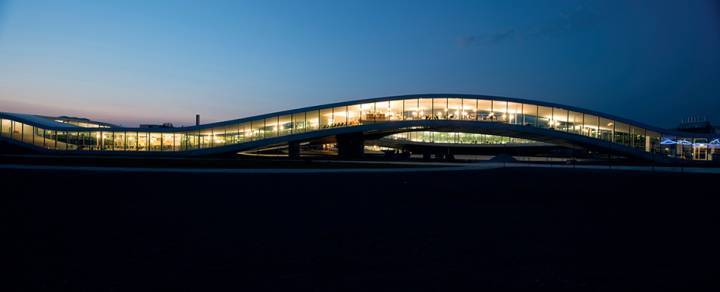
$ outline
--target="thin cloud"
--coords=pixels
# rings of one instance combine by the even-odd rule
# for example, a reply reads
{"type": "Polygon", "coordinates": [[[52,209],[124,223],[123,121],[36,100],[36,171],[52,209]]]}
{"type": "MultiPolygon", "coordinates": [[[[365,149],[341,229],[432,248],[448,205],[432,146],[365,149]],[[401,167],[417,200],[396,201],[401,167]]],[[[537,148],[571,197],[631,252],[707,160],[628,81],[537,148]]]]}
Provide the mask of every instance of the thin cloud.
{"type": "Polygon", "coordinates": [[[573,10],[561,12],[559,16],[542,23],[537,24],[526,28],[513,28],[495,32],[472,35],[462,36],[458,38],[458,47],[465,48],[476,46],[486,46],[495,45],[508,42],[550,37],[561,37],[570,34],[587,31],[597,26],[600,19],[599,15],[583,6],[579,6],[573,10]]]}

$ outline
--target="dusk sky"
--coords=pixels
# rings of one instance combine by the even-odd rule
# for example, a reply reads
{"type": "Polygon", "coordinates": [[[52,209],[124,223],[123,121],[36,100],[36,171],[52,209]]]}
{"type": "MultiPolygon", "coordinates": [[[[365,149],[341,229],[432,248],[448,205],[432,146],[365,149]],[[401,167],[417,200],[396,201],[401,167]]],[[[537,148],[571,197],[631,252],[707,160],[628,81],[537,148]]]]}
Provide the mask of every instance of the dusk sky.
{"type": "Polygon", "coordinates": [[[391,95],[433,93],[468,93],[527,98],[582,107],[664,127],[674,127],[684,116],[704,116],[720,124],[720,1],[698,1],[292,1],[0,1],[0,111],[82,116],[132,126],[146,122],[172,122],[179,125],[191,125],[197,112],[208,122],[326,103],[391,95]]]}

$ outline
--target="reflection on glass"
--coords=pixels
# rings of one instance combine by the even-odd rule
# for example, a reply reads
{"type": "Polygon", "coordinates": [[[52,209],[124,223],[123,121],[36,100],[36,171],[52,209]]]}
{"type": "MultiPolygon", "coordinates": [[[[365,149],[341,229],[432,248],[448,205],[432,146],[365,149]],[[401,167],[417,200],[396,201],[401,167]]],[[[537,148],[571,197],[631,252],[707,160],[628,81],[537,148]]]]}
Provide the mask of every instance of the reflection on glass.
{"type": "Polygon", "coordinates": [[[447,118],[451,120],[458,120],[463,119],[462,99],[458,98],[448,98],[447,101],[447,118]]]}
{"type": "Polygon", "coordinates": [[[305,113],[303,112],[301,113],[294,113],[292,117],[293,133],[304,133],[307,126],[306,122],[305,113]]]}
{"type": "Polygon", "coordinates": [[[34,143],[33,138],[33,128],[32,126],[27,124],[23,124],[22,127],[22,141],[29,144],[33,144],[34,143]]]}
{"type": "Polygon", "coordinates": [[[582,134],[583,122],[583,114],[578,112],[570,111],[569,110],[568,119],[568,131],[575,134],[582,134]]]}
{"type": "Polygon", "coordinates": [[[613,136],[614,122],[611,120],[604,118],[599,118],[598,137],[603,140],[608,141],[613,141],[613,136]]]}
{"type": "Polygon", "coordinates": [[[586,114],[584,114],[583,120],[583,124],[582,135],[590,137],[597,138],[598,136],[598,129],[599,121],[597,116],[586,114]]]}
{"type": "Polygon", "coordinates": [[[264,138],[267,138],[276,137],[278,132],[278,117],[272,117],[270,118],[266,118],[265,121],[265,125],[263,128],[265,134],[264,138]]]}
{"type": "Polygon", "coordinates": [[[631,133],[630,134],[631,140],[630,142],[632,147],[639,149],[644,150],[646,145],[645,136],[645,130],[637,127],[631,126],[630,129],[631,133]]]}
{"type": "Polygon", "coordinates": [[[568,111],[564,109],[558,108],[554,108],[553,111],[553,118],[551,122],[552,123],[551,127],[559,131],[567,131],[568,129],[568,111]]]}
{"type": "Polygon", "coordinates": [[[379,102],[376,102],[374,107],[375,109],[374,114],[375,112],[374,119],[376,121],[383,121],[387,120],[387,114],[390,110],[390,105],[389,101],[383,101],[379,102]]]}
{"type": "Polygon", "coordinates": [[[403,104],[404,109],[403,116],[405,120],[416,120],[421,119],[420,115],[419,114],[419,99],[407,99],[409,100],[404,100],[404,106],[403,104]]]}
{"type": "Polygon", "coordinates": [[[361,123],[362,113],[361,105],[357,104],[353,105],[351,105],[347,107],[348,114],[347,115],[347,121],[348,125],[358,125],[361,123]]]}
{"type": "Polygon", "coordinates": [[[537,105],[529,104],[522,104],[523,122],[524,125],[535,126],[539,126],[538,123],[539,119],[538,118],[538,107],[537,105]]]}
{"type": "Polygon", "coordinates": [[[340,107],[335,107],[333,110],[333,123],[334,127],[342,127],[347,126],[347,108],[346,106],[342,106],[340,107]]]}
{"type": "Polygon", "coordinates": [[[618,122],[616,120],[614,131],[615,131],[614,138],[615,139],[613,139],[615,143],[621,144],[629,146],[630,144],[630,138],[629,127],[626,123],[618,122]]]}
{"type": "Polygon", "coordinates": [[[404,110],[403,106],[403,100],[392,100],[394,101],[390,101],[390,107],[388,111],[386,113],[386,118],[389,120],[397,121],[398,120],[403,120],[403,114],[404,110]]]}
{"type": "Polygon", "coordinates": [[[310,111],[306,113],[306,119],[307,127],[308,127],[306,131],[318,130],[320,128],[319,117],[319,111],[315,110],[316,111],[310,111]]]}
{"type": "Polygon", "coordinates": [[[292,116],[290,115],[284,115],[279,117],[279,126],[278,135],[281,136],[288,135],[292,134],[292,125],[293,127],[292,120],[292,116]]]}
{"type": "Polygon", "coordinates": [[[513,124],[522,124],[523,119],[522,116],[522,104],[513,102],[507,102],[507,107],[508,123],[513,124]]]}
{"type": "Polygon", "coordinates": [[[442,120],[447,119],[448,113],[447,102],[447,98],[433,98],[433,119],[440,120],[442,120]]]}
{"type": "Polygon", "coordinates": [[[420,119],[432,119],[433,115],[433,100],[429,98],[420,98],[419,101],[418,115],[420,119]]]}
{"type": "Polygon", "coordinates": [[[550,129],[554,127],[552,108],[548,107],[540,106],[538,106],[538,127],[543,128],[550,129]]]}
{"type": "Polygon", "coordinates": [[[102,134],[102,149],[105,151],[109,151],[113,150],[113,144],[114,139],[113,136],[113,132],[109,132],[103,131],[102,134]]]}
{"type": "Polygon", "coordinates": [[[126,132],[126,151],[137,151],[138,139],[138,133],[136,132],[126,132]]]}
{"type": "Polygon", "coordinates": [[[114,132],[113,135],[114,136],[113,141],[113,150],[118,151],[125,151],[125,145],[126,143],[125,132],[114,132]]]}
{"type": "Polygon", "coordinates": [[[10,137],[11,135],[11,120],[5,119],[1,119],[0,122],[0,130],[2,137],[10,137]]]}
{"type": "Polygon", "coordinates": [[[492,110],[493,120],[504,122],[506,122],[508,118],[507,113],[507,102],[505,101],[493,101],[492,104],[492,110]]]}
{"type": "Polygon", "coordinates": [[[478,118],[479,120],[486,121],[490,121],[494,120],[495,117],[492,110],[492,101],[490,100],[478,100],[477,104],[478,118]]]}
{"type": "MultiPolygon", "coordinates": [[[[138,132],[137,144],[138,150],[139,151],[148,151],[148,133],[146,132],[138,132]]],[[[195,148],[197,148],[197,145],[195,145],[195,148]]]]}
{"type": "Polygon", "coordinates": [[[161,135],[162,148],[161,146],[162,151],[173,151],[174,149],[174,134],[172,133],[162,133],[161,135]]]}
{"type": "Polygon", "coordinates": [[[173,150],[176,151],[181,151],[185,150],[183,147],[185,139],[185,134],[183,133],[177,133],[173,134],[173,150]]]}
{"type": "Polygon", "coordinates": [[[464,120],[476,120],[477,118],[477,99],[468,99],[466,98],[462,100],[462,116],[464,120]]]}
{"type": "MultiPolygon", "coordinates": [[[[161,151],[162,149],[162,137],[161,133],[150,133],[149,143],[149,149],[152,151],[161,151]]],[[[204,145],[203,147],[210,147],[209,143],[208,142],[207,146],[204,145]]]]}
{"type": "Polygon", "coordinates": [[[331,128],[335,121],[333,117],[333,113],[332,108],[328,108],[330,109],[321,109],[320,112],[320,127],[324,129],[327,128],[331,128]]]}
{"type": "Polygon", "coordinates": [[[264,138],[264,129],[263,131],[264,125],[264,120],[254,120],[256,121],[251,121],[251,128],[252,140],[254,141],[259,140],[264,138]]]}

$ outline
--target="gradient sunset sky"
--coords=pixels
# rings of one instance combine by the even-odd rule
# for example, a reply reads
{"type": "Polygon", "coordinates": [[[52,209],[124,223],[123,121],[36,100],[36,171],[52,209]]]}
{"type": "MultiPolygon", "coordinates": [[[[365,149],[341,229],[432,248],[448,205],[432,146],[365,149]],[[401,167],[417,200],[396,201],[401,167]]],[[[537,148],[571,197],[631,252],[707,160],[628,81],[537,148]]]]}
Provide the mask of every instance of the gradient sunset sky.
{"type": "Polygon", "coordinates": [[[132,126],[148,122],[172,122],[179,125],[191,125],[197,112],[208,122],[326,103],[390,95],[429,93],[463,93],[497,95],[541,100],[592,109],[664,127],[672,127],[688,115],[705,116],[720,124],[720,2],[712,0],[664,1],[206,1],[0,1],[0,111],[58,115],[75,115],[132,126]]]}

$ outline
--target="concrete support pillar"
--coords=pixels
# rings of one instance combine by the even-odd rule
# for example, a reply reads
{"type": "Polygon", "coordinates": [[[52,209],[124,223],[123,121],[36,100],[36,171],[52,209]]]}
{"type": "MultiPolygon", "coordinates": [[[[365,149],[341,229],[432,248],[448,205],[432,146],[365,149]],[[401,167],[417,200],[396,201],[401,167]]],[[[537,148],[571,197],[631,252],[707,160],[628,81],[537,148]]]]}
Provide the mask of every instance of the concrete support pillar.
{"type": "Polygon", "coordinates": [[[300,143],[298,142],[289,142],[288,145],[288,154],[289,158],[293,159],[297,159],[300,158],[300,143]]]}
{"type": "Polygon", "coordinates": [[[344,134],[336,136],[337,143],[338,153],[341,158],[350,159],[361,158],[364,153],[364,136],[360,133],[352,133],[350,134],[344,134]]]}

